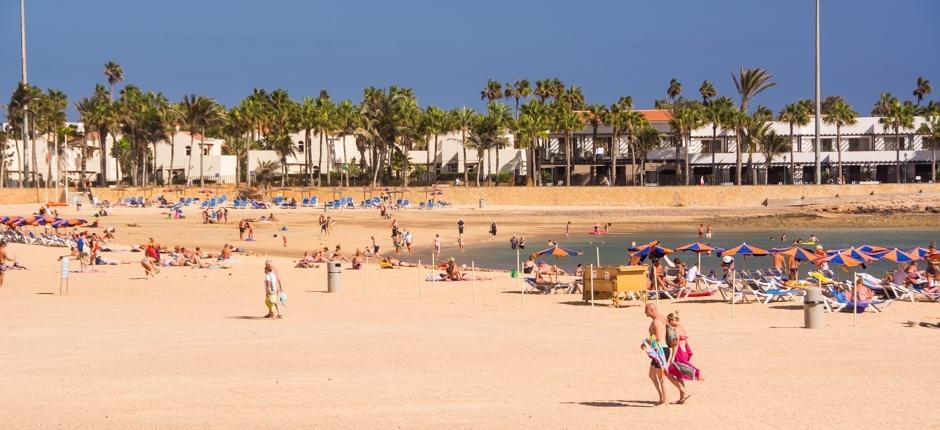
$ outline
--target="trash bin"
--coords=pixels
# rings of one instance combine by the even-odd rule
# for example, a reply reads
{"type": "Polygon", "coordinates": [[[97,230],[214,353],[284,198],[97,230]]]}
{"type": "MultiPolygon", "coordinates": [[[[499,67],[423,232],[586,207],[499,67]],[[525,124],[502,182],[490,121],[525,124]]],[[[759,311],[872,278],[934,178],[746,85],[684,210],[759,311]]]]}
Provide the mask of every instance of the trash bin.
{"type": "Polygon", "coordinates": [[[328,276],[327,283],[328,293],[339,293],[341,289],[341,284],[342,264],[339,262],[328,262],[327,265],[327,270],[328,276]]]}
{"type": "Polygon", "coordinates": [[[825,304],[821,288],[815,287],[809,287],[805,289],[804,302],[804,328],[824,328],[823,316],[825,304]]]}
{"type": "Polygon", "coordinates": [[[484,202],[485,198],[480,198],[479,201],[478,206],[481,210],[484,206],[484,202]]]}

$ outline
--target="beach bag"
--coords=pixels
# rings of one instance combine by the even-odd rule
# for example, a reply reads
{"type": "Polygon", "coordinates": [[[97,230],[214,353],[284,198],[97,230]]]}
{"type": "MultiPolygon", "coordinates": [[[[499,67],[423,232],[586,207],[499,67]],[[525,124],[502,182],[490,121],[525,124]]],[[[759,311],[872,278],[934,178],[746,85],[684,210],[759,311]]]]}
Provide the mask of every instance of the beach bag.
{"type": "Polygon", "coordinates": [[[286,292],[282,291],[278,294],[278,302],[279,302],[281,306],[286,306],[288,300],[288,296],[286,292]]]}

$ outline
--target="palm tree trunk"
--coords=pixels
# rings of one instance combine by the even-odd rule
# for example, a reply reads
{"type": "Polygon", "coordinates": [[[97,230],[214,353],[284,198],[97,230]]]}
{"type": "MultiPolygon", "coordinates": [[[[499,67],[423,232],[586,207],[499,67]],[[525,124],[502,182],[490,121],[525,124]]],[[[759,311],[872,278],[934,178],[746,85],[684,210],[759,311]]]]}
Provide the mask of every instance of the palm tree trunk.
{"type": "Polygon", "coordinates": [[[614,128],[611,142],[609,152],[609,156],[611,157],[610,186],[616,186],[617,182],[617,158],[619,155],[619,141],[618,130],[614,128]]]}
{"type": "Polygon", "coordinates": [[[377,148],[373,145],[371,152],[372,156],[371,159],[371,163],[373,170],[373,174],[372,185],[373,187],[377,186],[377,181],[379,168],[378,156],[378,152],[377,148]]]}
{"type": "Polygon", "coordinates": [[[191,143],[189,147],[189,152],[186,170],[186,175],[187,179],[186,180],[187,186],[192,186],[193,181],[192,180],[191,172],[192,162],[192,154],[195,150],[194,143],[194,136],[192,131],[190,131],[191,143]]]}
{"type": "Polygon", "coordinates": [[[840,185],[845,183],[843,173],[842,157],[841,142],[841,125],[837,125],[837,137],[835,142],[837,151],[838,173],[838,182],[840,185]]]}
{"type": "Polygon", "coordinates": [[[752,185],[757,185],[757,172],[755,168],[754,170],[753,163],[753,147],[749,144],[748,156],[747,167],[750,173],[752,185]]]}
{"type": "Polygon", "coordinates": [[[936,146],[937,148],[938,140],[937,142],[938,137],[931,137],[931,141],[932,163],[931,178],[932,183],[936,183],[937,159],[936,146]]]}
{"type": "MultiPolygon", "coordinates": [[[[342,173],[345,177],[344,183],[347,188],[349,185],[349,171],[350,167],[348,164],[347,157],[346,140],[346,136],[342,136],[343,154],[343,162],[344,170],[342,173]]],[[[342,181],[342,175],[341,177],[341,183],[342,181]]]]}
{"type": "Polygon", "coordinates": [[[716,161],[716,153],[714,145],[717,140],[717,128],[714,124],[712,127],[713,131],[713,138],[709,145],[713,145],[710,149],[711,155],[711,161],[712,179],[716,185],[720,183],[720,178],[718,176],[716,161]]]}
{"type": "MultiPolygon", "coordinates": [[[[169,169],[167,177],[167,184],[172,186],[173,182],[174,171],[175,151],[175,137],[176,131],[174,130],[170,136],[170,154],[169,169]]],[[[237,186],[238,168],[238,162],[236,162],[236,184],[237,186]]],[[[237,146],[237,138],[236,140],[236,148],[237,146]]]]}
{"type": "Polygon", "coordinates": [[[636,147],[635,136],[631,130],[628,140],[629,147],[628,148],[631,154],[631,168],[633,171],[631,175],[631,185],[636,187],[636,169],[637,165],[636,160],[636,147]]]}
{"type": "MultiPolygon", "coordinates": [[[[98,183],[100,187],[105,187],[107,183],[107,149],[106,151],[107,146],[106,142],[108,134],[108,129],[105,127],[101,127],[98,134],[99,140],[99,161],[100,171],[98,183]]],[[[81,178],[84,184],[84,177],[81,178]]]]}
{"type": "Polygon", "coordinates": [[[772,162],[772,158],[769,158],[765,160],[767,174],[765,174],[764,182],[764,186],[769,185],[769,173],[771,168],[772,162]]]}
{"type": "Polygon", "coordinates": [[[736,174],[735,181],[736,185],[742,185],[742,156],[743,146],[741,140],[741,134],[739,128],[736,138],[736,174]]]}
{"type": "Polygon", "coordinates": [[[793,129],[793,125],[791,122],[790,127],[790,164],[789,168],[790,172],[790,179],[791,183],[795,184],[795,169],[794,150],[793,129]]]}
{"type": "Polygon", "coordinates": [[[645,154],[641,157],[640,182],[641,186],[645,186],[646,184],[645,171],[646,155],[645,154]]]}
{"type": "Polygon", "coordinates": [[[475,183],[476,181],[476,187],[480,187],[480,184],[482,171],[483,151],[478,149],[477,152],[478,159],[477,163],[476,174],[475,183]]]}
{"type": "Polygon", "coordinates": [[[466,139],[465,138],[466,131],[463,127],[461,130],[461,143],[463,155],[463,173],[464,179],[463,183],[466,184],[469,182],[467,167],[467,149],[465,143],[466,139]]]}
{"type": "Polygon", "coordinates": [[[684,132],[682,138],[683,142],[683,146],[685,153],[684,155],[685,185],[688,186],[690,185],[690,172],[691,174],[690,164],[689,151],[690,139],[687,140],[684,132]]]}
{"type": "Polygon", "coordinates": [[[305,162],[305,171],[307,178],[307,184],[308,186],[312,184],[312,162],[311,131],[309,127],[305,127],[304,132],[304,140],[305,162]]]}
{"type": "Polygon", "coordinates": [[[680,185],[680,178],[682,173],[680,167],[680,154],[679,154],[683,139],[680,131],[680,143],[675,146],[675,167],[676,185],[680,185]]]}
{"type": "Polygon", "coordinates": [[[896,148],[896,161],[897,165],[896,172],[896,182],[901,184],[902,180],[901,167],[900,156],[901,144],[900,139],[899,128],[895,126],[896,148]]]}
{"type": "Polygon", "coordinates": [[[437,161],[437,154],[439,147],[439,134],[436,133],[434,139],[434,148],[431,159],[432,160],[433,168],[430,172],[431,178],[432,183],[437,181],[436,180],[438,170],[437,161]]]}
{"type": "Polygon", "coordinates": [[[322,129],[319,133],[320,142],[319,143],[319,149],[317,169],[318,172],[317,177],[317,185],[318,187],[322,185],[322,166],[324,143],[323,134],[322,129]]]}
{"type": "Polygon", "coordinates": [[[566,165],[565,170],[566,182],[565,186],[571,187],[571,169],[572,135],[569,131],[566,134],[566,142],[564,150],[565,150],[566,165]]]}
{"type": "Polygon", "coordinates": [[[204,188],[205,185],[204,180],[204,156],[203,158],[204,150],[204,137],[205,129],[200,134],[201,139],[200,140],[199,154],[200,172],[200,188],[204,188]]]}
{"type": "Polygon", "coordinates": [[[500,166],[501,168],[499,157],[499,149],[498,145],[495,149],[495,163],[496,161],[495,170],[495,185],[498,187],[500,183],[500,166]]]}
{"type": "Polygon", "coordinates": [[[33,133],[34,138],[30,141],[32,142],[31,148],[32,170],[31,174],[33,185],[38,191],[39,186],[38,177],[38,169],[37,162],[38,158],[37,149],[37,140],[39,140],[35,138],[35,133],[33,133]]]}

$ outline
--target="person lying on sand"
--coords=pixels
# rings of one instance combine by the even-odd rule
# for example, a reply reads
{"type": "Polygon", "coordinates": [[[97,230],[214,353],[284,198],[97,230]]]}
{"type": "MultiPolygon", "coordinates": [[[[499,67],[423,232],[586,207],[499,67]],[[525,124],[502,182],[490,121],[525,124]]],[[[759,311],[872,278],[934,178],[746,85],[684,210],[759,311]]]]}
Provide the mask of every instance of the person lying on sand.
{"type": "Polygon", "coordinates": [[[308,252],[304,252],[303,257],[299,260],[295,266],[295,268],[318,268],[317,260],[308,252]]]}
{"type": "Polygon", "coordinates": [[[364,256],[363,252],[361,250],[357,249],[351,261],[351,268],[354,270],[360,270],[362,267],[364,256]]]}
{"type": "Polygon", "coordinates": [[[399,259],[389,256],[387,256],[382,259],[380,263],[380,267],[384,268],[401,267],[417,267],[417,265],[413,263],[405,262],[399,259]]]}

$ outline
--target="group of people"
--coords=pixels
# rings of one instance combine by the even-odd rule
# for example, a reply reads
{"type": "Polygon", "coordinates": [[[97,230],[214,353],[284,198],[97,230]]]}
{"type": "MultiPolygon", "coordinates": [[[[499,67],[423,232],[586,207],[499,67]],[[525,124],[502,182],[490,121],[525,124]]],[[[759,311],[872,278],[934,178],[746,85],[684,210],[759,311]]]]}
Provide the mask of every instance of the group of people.
{"type": "Polygon", "coordinates": [[[336,262],[348,262],[352,263],[352,268],[357,269],[361,268],[362,263],[365,253],[358,248],[351,259],[346,257],[342,252],[342,247],[338,243],[333,251],[326,247],[308,252],[304,252],[303,256],[295,265],[296,268],[315,268],[319,267],[319,263],[336,262]]]}
{"type": "Polygon", "coordinates": [[[203,224],[213,224],[228,223],[228,208],[219,208],[212,210],[208,209],[204,209],[202,212],[203,224]]]}
{"type": "Polygon", "coordinates": [[[657,405],[664,405],[668,403],[668,398],[665,381],[667,380],[679,390],[679,398],[676,404],[684,404],[691,396],[686,381],[702,380],[700,370],[691,363],[693,354],[687,331],[681,323],[678,310],[663,317],[655,303],[648,303],[645,307],[645,315],[651,319],[648,331],[649,336],[640,346],[651,359],[648,375],[658,394],[657,405]]]}
{"type": "Polygon", "coordinates": [[[140,262],[147,277],[153,277],[160,273],[160,267],[184,267],[209,268],[215,265],[234,261],[234,254],[244,250],[225,243],[218,253],[204,252],[197,246],[192,249],[175,245],[172,250],[163,247],[151,237],[147,244],[142,247],[144,255],[140,262]]]}

